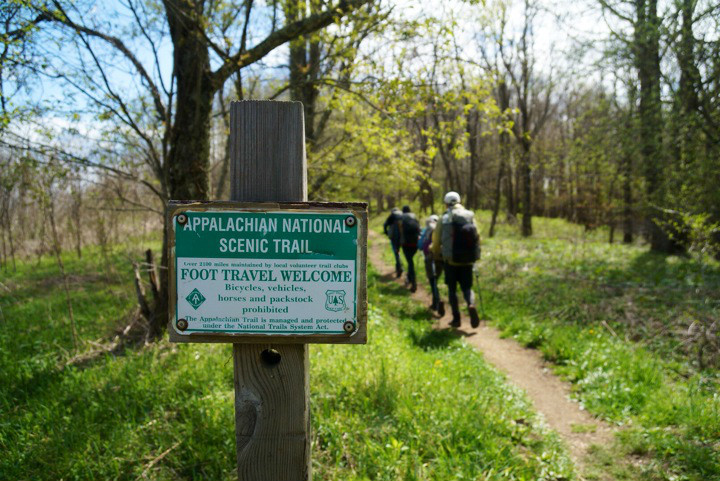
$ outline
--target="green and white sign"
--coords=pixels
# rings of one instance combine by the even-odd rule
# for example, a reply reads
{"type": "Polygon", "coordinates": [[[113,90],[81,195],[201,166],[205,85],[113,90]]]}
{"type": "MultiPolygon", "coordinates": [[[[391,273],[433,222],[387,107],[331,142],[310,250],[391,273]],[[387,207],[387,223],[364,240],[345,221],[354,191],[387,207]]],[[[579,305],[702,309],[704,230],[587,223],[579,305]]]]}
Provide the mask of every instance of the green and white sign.
{"type": "Polygon", "coordinates": [[[359,243],[359,219],[352,210],[297,209],[260,211],[256,209],[240,210],[210,207],[199,210],[176,208],[172,213],[171,283],[174,287],[174,331],[182,336],[197,333],[292,335],[352,335],[358,328],[358,285],[364,283],[364,269],[358,267],[363,243],[359,243]]]}

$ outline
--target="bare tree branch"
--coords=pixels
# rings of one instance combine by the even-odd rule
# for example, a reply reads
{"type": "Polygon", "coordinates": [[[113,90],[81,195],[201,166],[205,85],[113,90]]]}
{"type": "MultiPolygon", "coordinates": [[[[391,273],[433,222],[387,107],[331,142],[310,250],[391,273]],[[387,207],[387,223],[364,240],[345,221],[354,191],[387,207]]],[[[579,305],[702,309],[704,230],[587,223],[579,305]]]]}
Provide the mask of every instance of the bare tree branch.
{"type": "Polygon", "coordinates": [[[143,65],[121,40],[116,37],[106,34],[75,22],[71,20],[57,0],[52,0],[57,12],[48,13],[51,20],[66,26],[78,32],[103,40],[113,47],[132,63],[150,91],[152,97],[160,120],[166,122],[168,118],[166,109],[160,96],[159,90],[143,65]]]}
{"type": "Polygon", "coordinates": [[[347,13],[367,3],[372,0],[342,0],[335,6],[331,6],[321,12],[289,24],[284,27],[269,34],[261,43],[246,51],[241,50],[227,59],[213,74],[213,80],[216,86],[222,85],[234,72],[259,60],[279,46],[299,36],[316,31],[329,25],[347,13]]]}

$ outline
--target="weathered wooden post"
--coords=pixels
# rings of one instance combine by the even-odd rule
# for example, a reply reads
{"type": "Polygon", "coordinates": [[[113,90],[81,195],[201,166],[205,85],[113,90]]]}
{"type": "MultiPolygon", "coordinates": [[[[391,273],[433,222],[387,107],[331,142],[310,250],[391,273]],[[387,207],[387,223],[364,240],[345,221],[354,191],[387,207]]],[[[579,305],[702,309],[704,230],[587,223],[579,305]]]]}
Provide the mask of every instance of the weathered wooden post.
{"type": "Polygon", "coordinates": [[[170,340],[176,342],[233,342],[238,479],[245,481],[298,481],[310,479],[310,436],[308,343],[366,343],[367,300],[366,295],[367,204],[355,203],[307,203],[306,168],[302,103],[296,102],[242,101],[231,104],[231,202],[171,202],[168,207],[169,222],[170,340]]]}
{"type": "MultiPolygon", "coordinates": [[[[238,475],[239,480],[310,480],[310,433],[308,344],[285,345],[233,344],[236,432],[238,475]],[[275,349],[280,356],[278,364],[272,366],[269,350],[264,361],[261,356],[265,349],[275,349]]],[[[307,201],[307,183],[303,109],[301,102],[266,102],[235,102],[231,104],[230,159],[231,201],[307,201]]]]}

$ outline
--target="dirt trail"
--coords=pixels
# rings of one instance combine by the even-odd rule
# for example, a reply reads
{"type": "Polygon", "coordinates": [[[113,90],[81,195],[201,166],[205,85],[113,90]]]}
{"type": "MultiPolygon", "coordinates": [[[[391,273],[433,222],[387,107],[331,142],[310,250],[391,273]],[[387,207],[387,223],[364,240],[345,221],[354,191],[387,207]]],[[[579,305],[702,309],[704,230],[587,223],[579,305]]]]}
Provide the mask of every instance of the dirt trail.
{"type": "MultiPolygon", "coordinates": [[[[578,403],[570,399],[570,384],[561,380],[551,372],[538,351],[525,348],[513,340],[501,338],[499,331],[483,322],[476,330],[469,326],[469,317],[464,313],[462,327],[456,331],[470,344],[483,352],[485,359],[507,375],[510,381],[526,391],[536,410],[543,415],[548,425],[558,433],[567,442],[573,461],[581,468],[591,445],[606,445],[611,441],[613,430],[608,424],[594,417],[582,409],[578,403]]],[[[374,238],[368,256],[370,261],[387,279],[394,278],[394,267],[385,263],[382,254],[383,249],[389,248],[389,243],[380,235],[371,231],[370,236],[374,238]]],[[[432,300],[431,294],[420,284],[416,293],[412,294],[408,293],[415,300],[429,306],[432,300]]],[[[436,320],[434,327],[438,329],[447,328],[452,316],[448,305],[446,317],[436,320]]],[[[397,282],[402,283],[400,278],[397,282]]]]}

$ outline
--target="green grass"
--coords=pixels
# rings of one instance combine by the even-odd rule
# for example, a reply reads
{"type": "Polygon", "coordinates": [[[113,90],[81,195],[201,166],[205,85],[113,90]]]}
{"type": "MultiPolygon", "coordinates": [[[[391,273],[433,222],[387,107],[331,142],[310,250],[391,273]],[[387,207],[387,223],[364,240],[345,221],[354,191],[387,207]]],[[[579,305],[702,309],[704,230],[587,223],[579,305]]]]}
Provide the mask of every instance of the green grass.
{"type": "MultiPolygon", "coordinates": [[[[18,272],[4,275],[0,289],[0,363],[0,479],[168,479],[235,479],[235,464],[232,363],[230,346],[214,344],[172,345],[164,341],[143,348],[129,349],[117,357],[108,355],[82,367],[62,367],[73,351],[62,287],[53,258],[20,263],[18,272]]],[[[369,276],[370,313],[368,346],[311,345],[311,405],[313,421],[313,469],[315,479],[360,480],[573,479],[572,467],[561,443],[530,410],[527,399],[484,362],[481,356],[446,331],[432,332],[426,311],[409,300],[399,286],[383,283],[371,268],[369,276]]],[[[131,318],[135,309],[130,260],[141,258],[142,246],[118,246],[111,252],[108,272],[98,249],[87,249],[80,261],[67,252],[64,259],[71,278],[73,304],[83,350],[93,349],[90,340],[105,339],[131,318]]]]}
{"type": "Polygon", "coordinates": [[[559,372],[574,383],[578,397],[588,410],[610,421],[627,426],[622,432],[621,441],[626,452],[648,458],[643,468],[646,479],[678,479],[701,480],[720,479],[720,403],[718,370],[711,368],[700,369],[692,348],[686,348],[682,334],[691,320],[704,317],[717,319],[720,293],[720,271],[714,262],[649,254],[643,247],[612,245],[591,239],[574,246],[552,238],[525,240],[507,238],[490,241],[482,267],[482,284],[490,292],[488,309],[499,327],[525,344],[540,349],[546,358],[556,364],[559,372]]]}
{"type": "Polygon", "coordinates": [[[528,402],[518,390],[506,384],[501,376],[487,366],[478,353],[447,331],[432,332],[426,310],[410,300],[400,286],[379,283],[373,272],[370,278],[372,306],[370,318],[370,343],[365,347],[313,346],[313,384],[318,393],[312,397],[316,415],[316,448],[319,479],[566,479],[571,477],[571,469],[561,446],[554,435],[546,431],[531,411],[528,402]],[[357,377],[345,374],[348,365],[352,365],[357,377]],[[345,357],[338,358],[338,348],[345,357]]]}
{"type": "MultiPolygon", "coordinates": [[[[702,366],[698,358],[699,345],[686,335],[692,322],[708,324],[720,318],[720,266],[715,260],[662,256],[649,253],[646,246],[608,244],[606,230],[589,232],[559,219],[534,219],[534,237],[520,238],[517,227],[500,224],[496,238],[484,240],[479,276],[485,308],[494,325],[528,347],[539,349],[555,366],[558,373],[573,383],[574,395],[587,410],[621,428],[617,444],[604,450],[599,448],[595,457],[596,466],[584,474],[589,479],[628,479],[675,480],[720,480],[720,373],[715,360],[705,351],[702,366]],[[619,458],[630,460],[619,464],[619,458]]],[[[487,233],[489,213],[479,212],[480,230],[487,233]]],[[[415,262],[421,283],[426,282],[419,254],[415,262]]],[[[375,219],[372,226],[379,231],[382,219],[375,219]]],[[[384,259],[390,263],[393,256],[387,248],[384,259]]]]}
{"type": "MultiPolygon", "coordinates": [[[[720,480],[720,376],[712,358],[705,351],[702,365],[698,355],[699,345],[686,335],[693,321],[707,324],[720,318],[720,267],[715,260],[662,256],[649,253],[644,245],[608,245],[606,231],[583,232],[581,228],[560,220],[534,219],[535,235],[530,239],[520,238],[515,227],[501,225],[498,236],[483,241],[483,257],[480,263],[480,285],[484,294],[485,308],[496,326],[528,347],[540,349],[546,359],[554,363],[558,372],[573,383],[576,397],[591,412],[621,427],[619,443],[613,448],[613,455],[633,457],[636,468],[630,475],[625,467],[617,467],[617,479],[700,480],[720,480]]],[[[485,231],[489,221],[488,213],[480,213],[481,228],[485,231]]]]}

